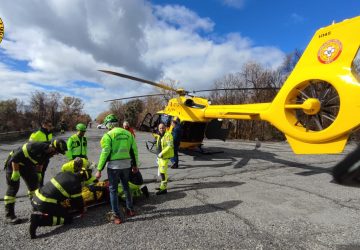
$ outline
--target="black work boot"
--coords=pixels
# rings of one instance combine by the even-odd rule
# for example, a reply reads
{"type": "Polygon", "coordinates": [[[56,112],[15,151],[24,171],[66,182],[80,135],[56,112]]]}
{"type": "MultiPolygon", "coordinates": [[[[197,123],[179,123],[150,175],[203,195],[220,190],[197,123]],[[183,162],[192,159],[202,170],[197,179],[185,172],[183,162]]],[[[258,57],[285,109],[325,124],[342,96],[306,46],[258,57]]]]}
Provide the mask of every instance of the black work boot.
{"type": "Polygon", "coordinates": [[[165,190],[160,190],[156,192],[156,195],[160,195],[167,194],[167,189],[163,189],[165,190]]]}
{"type": "Polygon", "coordinates": [[[141,189],[142,192],[145,196],[147,198],[150,196],[147,186],[143,186],[141,189]]]}
{"type": "Polygon", "coordinates": [[[5,207],[5,222],[8,224],[13,225],[22,223],[22,220],[19,218],[17,218],[14,211],[15,203],[10,203],[12,204],[6,204],[5,207]]]}
{"type": "Polygon", "coordinates": [[[31,214],[30,220],[30,224],[29,229],[30,237],[31,239],[35,239],[36,237],[36,230],[39,226],[39,222],[41,219],[41,215],[37,214],[31,214]]]}

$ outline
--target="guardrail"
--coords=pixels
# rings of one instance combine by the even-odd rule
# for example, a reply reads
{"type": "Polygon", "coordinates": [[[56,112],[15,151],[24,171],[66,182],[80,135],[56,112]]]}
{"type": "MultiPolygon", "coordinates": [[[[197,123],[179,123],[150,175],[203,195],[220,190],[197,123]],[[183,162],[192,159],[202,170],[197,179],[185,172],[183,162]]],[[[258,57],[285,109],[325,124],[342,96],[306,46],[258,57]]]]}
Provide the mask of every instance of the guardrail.
{"type": "Polygon", "coordinates": [[[15,140],[23,138],[30,136],[30,134],[34,131],[12,131],[8,132],[0,133],[0,142],[3,142],[15,140]]]}

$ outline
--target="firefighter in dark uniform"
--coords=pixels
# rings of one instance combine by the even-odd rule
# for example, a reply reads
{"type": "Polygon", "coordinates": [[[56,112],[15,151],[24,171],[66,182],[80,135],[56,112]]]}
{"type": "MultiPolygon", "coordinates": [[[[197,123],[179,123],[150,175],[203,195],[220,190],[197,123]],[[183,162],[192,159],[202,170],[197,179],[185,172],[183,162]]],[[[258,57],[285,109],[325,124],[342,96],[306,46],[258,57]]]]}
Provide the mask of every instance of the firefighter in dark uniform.
{"type": "MultiPolygon", "coordinates": [[[[53,137],[52,130],[53,130],[53,126],[51,120],[47,119],[41,123],[41,125],[40,129],[30,135],[29,142],[46,142],[50,143],[53,137]]],[[[42,186],[44,181],[45,172],[49,163],[49,160],[48,160],[43,163],[43,169],[42,167],[41,175],[38,175],[40,186],[42,186]]]]}
{"type": "Polygon", "coordinates": [[[4,198],[6,222],[10,224],[17,224],[21,222],[21,220],[15,216],[15,207],[16,195],[20,186],[20,175],[24,180],[28,189],[28,194],[31,199],[34,192],[39,186],[38,177],[41,173],[42,164],[47,161],[53,156],[58,153],[64,154],[66,151],[66,142],[63,140],[54,140],[50,143],[40,143],[36,142],[32,143],[27,143],[10,153],[5,163],[6,173],[7,190],[4,198]]]}
{"type": "Polygon", "coordinates": [[[72,222],[72,217],[69,213],[69,208],[64,207],[62,204],[65,200],[70,200],[70,209],[78,211],[82,214],[86,211],[82,195],[82,182],[88,180],[91,175],[91,169],[83,169],[79,172],[75,173],[67,172],[62,172],[58,174],[43,186],[35,191],[35,194],[32,200],[32,205],[35,211],[31,214],[29,232],[32,239],[36,238],[36,229],[40,226],[51,226],[69,224],[72,222]]]}

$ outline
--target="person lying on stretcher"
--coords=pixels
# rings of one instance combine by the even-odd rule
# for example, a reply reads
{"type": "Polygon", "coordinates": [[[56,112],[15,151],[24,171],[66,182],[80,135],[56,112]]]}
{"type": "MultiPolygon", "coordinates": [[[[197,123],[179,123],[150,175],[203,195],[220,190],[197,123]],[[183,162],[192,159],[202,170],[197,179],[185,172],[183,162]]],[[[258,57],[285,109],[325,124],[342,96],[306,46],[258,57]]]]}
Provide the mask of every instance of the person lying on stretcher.
{"type": "MultiPolygon", "coordinates": [[[[108,180],[98,181],[92,174],[89,179],[83,183],[83,187],[82,194],[85,204],[90,205],[97,203],[108,202],[109,200],[109,184],[108,180]]],[[[149,193],[146,185],[143,185],[143,179],[141,174],[139,170],[137,173],[131,173],[129,184],[130,192],[134,199],[139,198],[143,196],[149,197],[149,193]]],[[[93,162],[91,162],[84,158],[76,157],[75,159],[68,162],[63,165],[61,169],[62,172],[68,172],[75,173],[83,168],[92,170],[96,168],[96,164],[93,162]]],[[[118,187],[118,194],[120,199],[125,200],[125,196],[121,184],[118,187]]]]}

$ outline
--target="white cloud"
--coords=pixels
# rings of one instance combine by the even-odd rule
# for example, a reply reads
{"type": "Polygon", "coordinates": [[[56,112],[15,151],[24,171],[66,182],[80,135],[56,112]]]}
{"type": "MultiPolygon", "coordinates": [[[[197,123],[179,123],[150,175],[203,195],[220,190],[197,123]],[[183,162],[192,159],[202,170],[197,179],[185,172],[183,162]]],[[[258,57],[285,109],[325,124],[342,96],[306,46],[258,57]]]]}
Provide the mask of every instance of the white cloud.
{"type": "Polygon", "coordinates": [[[152,87],[101,73],[97,69],[109,69],[156,81],[165,78],[180,80],[180,86],[190,90],[211,87],[214,80],[228,73],[239,71],[242,65],[249,60],[256,60],[271,68],[280,64],[283,57],[282,51],[272,47],[254,47],[249,38],[242,37],[239,32],[215,37],[216,41],[212,40],[215,23],[207,17],[201,17],[196,13],[182,6],[177,5],[153,6],[146,0],[101,1],[69,0],[36,1],[30,0],[17,4],[11,0],[2,0],[0,14],[5,25],[5,38],[0,45],[3,54],[14,60],[26,60],[33,70],[26,72],[15,71],[4,61],[0,61],[0,80],[5,87],[0,94],[1,100],[17,97],[27,100],[32,91],[38,90],[45,91],[39,86],[30,83],[37,83],[62,90],[61,94],[66,95],[70,93],[83,97],[86,111],[94,117],[109,107],[103,100],[126,96],[154,93],[152,87]],[[100,88],[80,87],[74,81],[87,81],[101,84],[100,88]]]}
{"type": "Polygon", "coordinates": [[[209,18],[201,18],[194,12],[190,10],[185,7],[178,5],[166,5],[164,6],[155,6],[155,15],[159,20],[163,20],[171,25],[174,25],[182,29],[185,29],[191,31],[199,30],[203,30],[208,32],[213,30],[214,24],[209,18]]]}

